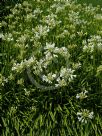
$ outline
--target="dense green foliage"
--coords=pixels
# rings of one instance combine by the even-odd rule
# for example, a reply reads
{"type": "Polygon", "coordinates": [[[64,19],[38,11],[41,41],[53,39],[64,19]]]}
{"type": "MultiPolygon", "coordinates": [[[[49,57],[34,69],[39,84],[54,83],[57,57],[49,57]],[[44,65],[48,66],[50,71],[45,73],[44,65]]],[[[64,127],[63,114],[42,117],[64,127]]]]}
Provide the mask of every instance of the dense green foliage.
{"type": "Polygon", "coordinates": [[[83,5],[83,3],[92,4],[94,6],[98,5],[102,6],[102,0],[77,0],[78,3],[82,3],[83,5]]]}
{"type": "Polygon", "coordinates": [[[0,27],[2,31],[0,35],[1,42],[0,51],[0,121],[1,136],[73,136],[101,136],[102,130],[102,55],[102,9],[98,6],[96,7],[78,4],[72,1],[61,0],[49,1],[29,0],[29,2],[25,1],[21,4],[17,4],[9,10],[9,15],[5,16],[1,22],[0,27]]]}

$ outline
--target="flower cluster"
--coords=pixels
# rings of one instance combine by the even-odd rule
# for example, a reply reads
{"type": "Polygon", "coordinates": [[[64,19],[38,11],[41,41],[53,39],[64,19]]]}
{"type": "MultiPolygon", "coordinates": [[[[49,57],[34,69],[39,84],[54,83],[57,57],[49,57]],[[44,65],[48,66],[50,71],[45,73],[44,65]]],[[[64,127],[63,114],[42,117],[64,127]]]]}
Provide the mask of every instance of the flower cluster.
{"type": "MultiPolygon", "coordinates": [[[[83,123],[87,123],[90,119],[93,119],[94,112],[92,111],[91,113],[90,111],[86,109],[83,109],[79,112],[77,112],[77,117],[79,121],[83,123]]],[[[87,93],[89,92],[85,90],[86,91],[83,91],[80,93],[76,95],[76,99],[78,99],[82,100],[88,97],[87,93]]]]}
{"type": "Polygon", "coordinates": [[[86,91],[80,93],[76,95],[76,99],[83,99],[89,97],[87,95],[88,91],[84,90],[86,91]]]}
{"type": "Polygon", "coordinates": [[[77,112],[77,116],[79,121],[83,123],[88,123],[86,122],[90,119],[93,119],[94,115],[93,117],[94,113],[93,110],[91,113],[89,110],[85,109],[80,112],[77,112]]]}
{"type": "Polygon", "coordinates": [[[91,53],[95,51],[97,49],[102,51],[102,37],[98,35],[94,36],[96,35],[92,36],[91,37],[91,38],[86,41],[83,41],[83,46],[84,44],[83,49],[83,51],[86,52],[90,52],[91,53]]]}
{"type": "Polygon", "coordinates": [[[8,82],[8,78],[5,78],[1,73],[0,75],[0,86],[4,86],[4,84],[8,82]]]}
{"type": "Polygon", "coordinates": [[[39,25],[35,28],[34,33],[36,39],[40,39],[42,35],[43,36],[46,36],[48,33],[50,31],[48,26],[45,26],[39,25]]]}
{"type": "Polygon", "coordinates": [[[21,63],[14,63],[13,68],[12,66],[12,71],[16,71],[18,73],[23,71],[26,67],[30,67],[31,65],[35,63],[35,61],[36,61],[34,57],[29,58],[31,59],[26,60],[26,58],[23,62],[22,60],[21,63]]]}

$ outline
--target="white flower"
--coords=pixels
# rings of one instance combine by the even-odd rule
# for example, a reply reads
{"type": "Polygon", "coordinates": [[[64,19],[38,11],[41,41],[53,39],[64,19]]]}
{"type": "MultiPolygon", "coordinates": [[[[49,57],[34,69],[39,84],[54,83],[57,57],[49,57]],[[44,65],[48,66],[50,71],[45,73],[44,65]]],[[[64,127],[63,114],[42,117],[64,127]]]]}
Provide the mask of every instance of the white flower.
{"type": "Polygon", "coordinates": [[[10,33],[6,34],[3,36],[2,34],[2,38],[7,41],[9,41],[7,42],[13,41],[13,35],[10,33]]]}
{"type": "Polygon", "coordinates": [[[94,112],[90,112],[88,117],[91,119],[93,118],[94,112]]]}
{"type": "Polygon", "coordinates": [[[61,86],[66,86],[67,84],[67,82],[63,79],[62,79],[59,77],[55,80],[59,83],[55,85],[57,86],[56,87],[58,86],[63,87],[61,86]]]}
{"type": "Polygon", "coordinates": [[[36,8],[33,12],[34,16],[35,16],[42,13],[42,10],[40,8],[36,8]]]}
{"type": "Polygon", "coordinates": [[[83,48],[84,53],[86,50],[87,52],[88,47],[85,45],[83,48]]]}
{"type": "Polygon", "coordinates": [[[82,117],[78,117],[78,120],[81,121],[82,119],[82,117]]]}
{"type": "Polygon", "coordinates": [[[0,38],[4,38],[4,37],[3,33],[0,33],[0,38]]]}
{"type": "Polygon", "coordinates": [[[53,58],[52,54],[49,52],[48,51],[45,57],[45,60],[48,61],[48,60],[52,60],[53,58]]]}
{"type": "Polygon", "coordinates": [[[15,71],[16,69],[16,67],[14,65],[12,68],[12,71],[15,71]]]}
{"type": "Polygon", "coordinates": [[[56,15],[52,13],[53,14],[51,14],[47,16],[43,17],[43,23],[45,23],[51,28],[55,27],[59,22],[56,20],[57,16],[58,15],[56,15]]]}
{"type": "Polygon", "coordinates": [[[34,64],[36,59],[33,57],[31,57],[31,58],[27,60],[25,58],[24,62],[27,67],[29,67],[33,64],[34,64]]]}
{"type": "Polygon", "coordinates": [[[80,95],[78,93],[76,96],[76,99],[79,99],[80,97],[80,95]]]}
{"type": "Polygon", "coordinates": [[[56,74],[53,74],[52,77],[55,78],[56,76],[56,74]]]}
{"type": "Polygon", "coordinates": [[[56,74],[52,74],[52,72],[50,73],[48,73],[47,76],[45,75],[42,76],[42,80],[49,83],[53,83],[51,82],[56,78],[56,74]]]}
{"type": "Polygon", "coordinates": [[[0,85],[4,86],[4,84],[8,82],[8,78],[5,78],[1,73],[0,75],[0,85]]]}
{"type": "Polygon", "coordinates": [[[67,48],[65,47],[61,47],[62,50],[66,52],[67,52],[67,48]]]}
{"type": "Polygon", "coordinates": [[[4,76],[4,82],[8,83],[6,82],[8,82],[8,78],[5,78],[4,76]]]}
{"type": "Polygon", "coordinates": [[[25,66],[25,62],[23,61],[20,62],[22,63],[14,63],[13,68],[12,66],[12,71],[21,72],[25,66]]]}
{"type": "Polygon", "coordinates": [[[54,53],[59,53],[60,51],[61,50],[57,47],[54,48],[54,53]]]}
{"type": "Polygon", "coordinates": [[[60,77],[64,79],[69,81],[70,82],[77,76],[72,74],[74,73],[72,72],[76,71],[71,69],[72,68],[66,68],[62,67],[60,71],[60,77]]]}
{"type": "Polygon", "coordinates": [[[48,83],[52,83],[52,81],[50,75],[46,76],[47,75],[43,75],[42,78],[42,80],[48,83]]]}
{"type": "Polygon", "coordinates": [[[25,88],[24,87],[25,95],[28,96],[30,95],[30,91],[29,91],[25,88]]]}
{"type": "Polygon", "coordinates": [[[60,72],[60,77],[62,77],[66,76],[67,72],[67,69],[66,68],[62,68],[60,72]]]}
{"type": "Polygon", "coordinates": [[[68,53],[68,51],[66,47],[61,47],[60,50],[60,52],[59,52],[61,55],[66,57],[68,53]]]}
{"type": "Polygon", "coordinates": [[[88,91],[84,90],[86,91],[80,93],[76,95],[76,99],[83,99],[89,97],[87,95],[88,91]]]}
{"type": "Polygon", "coordinates": [[[89,111],[90,110],[84,109],[82,110],[80,111],[82,112],[77,112],[77,116],[79,121],[83,123],[87,123],[88,120],[93,119],[93,117],[94,113],[89,111]]]}
{"type": "Polygon", "coordinates": [[[38,25],[35,29],[34,31],[35,35],[36,38],[39,39],[40,39],[41,36],[46,36],[49,31],[50,31],[48,26],[46,26],[38,25]]]}
{"type": "Polygon", "coordinates": [[[23,85],[24,81],[24,79],[22,78],[18,80],[17,83],[17,84],[22,85],[23,85]]]}
{"type": "Polygon", "coordinates": [[[84,52],[90,52],[90,53],[94,52],[95,48],[96,49],[102,50],[102,40],[101,36],[97,35],[92,35],[94,36],[91,36],[90,40],[89,38],[87,42],[85,41],[83,41],[83,46],[84,44],[83,51],[84,52]]]}
{"type": "Polygon", "coordinates": [[[58,13],[64,10],[65,7],[62,5],[61,5],[57,7],[56,12],[57,13],[58,13]]]}
{"type": "Polygon", "coordinates": [[[101,14],[97,14],[93,16],[95,17],[94,18],[98,20],[102,20],[102,15],[101,14]]]}
{"type": "Polygon", "coordinates": [[[82,114],[82,112],[77,112],[77,116],[81,116],[82,114]]]}
{"type": "Polygon", "coordinates": [[[54,54],[53,55],[54,58],[58,58],[58,55],[54,54]]]}
{"type": "Polygon", "coordinates": [[[50,44],[52,43],[46,43],[46,46],[43,48],[46,50],[53,51],[55,47],[55,43],[50,44]]]}

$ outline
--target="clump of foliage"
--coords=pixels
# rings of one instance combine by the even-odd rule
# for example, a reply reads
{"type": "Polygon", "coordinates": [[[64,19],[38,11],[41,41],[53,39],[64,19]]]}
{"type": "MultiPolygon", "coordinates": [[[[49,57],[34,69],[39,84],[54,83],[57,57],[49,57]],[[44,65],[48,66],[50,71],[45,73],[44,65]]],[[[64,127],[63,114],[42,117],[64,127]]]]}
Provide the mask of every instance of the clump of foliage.
{"type": "Polygon", "coordinates": [[[0,126],[3,136],[7,135],[13,136],[17,135],[22,136],[72,136],[86,136],[95,135],[100,136],[102,131],[102,91],[102,39],[102,10],[99,6],[95,7],[78,4],[69,0],[68,1],[64,0],[60,1],[58,0],[50,1],[36,0],[34,1],[30,0],[29,2],[25,1],[21,4],[16,4],[15,7],[10,10],[10,14],[4,18],[4,19],[0,24],[0,26],[3,31],[0,36],[2,43],[0,49],[1,64],[0,73],[0,126]]]}

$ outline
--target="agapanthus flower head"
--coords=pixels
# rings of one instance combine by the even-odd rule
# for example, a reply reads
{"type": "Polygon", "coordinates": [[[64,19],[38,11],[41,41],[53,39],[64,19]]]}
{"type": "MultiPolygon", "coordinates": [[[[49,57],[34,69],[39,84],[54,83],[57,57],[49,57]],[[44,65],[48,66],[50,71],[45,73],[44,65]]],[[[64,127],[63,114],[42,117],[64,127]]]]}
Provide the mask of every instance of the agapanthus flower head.
{"type": "Polygon", "coordinates": [[[90,110],[84,109],[79,112],[77,112],[77,117],[79,121],[83,123],[87,123],[91,118],[92,120],[94,116],[94,112],[92,111],[93,112],[88,111],[90,110]]]}
{"type": "Polygon", "coordinates": [[[77,94],[76,97],[76,99],[83,99],[89,97],[87,95],[88,91],[84,90],[86,91],[82,91],[82,92],[77,94]]]}

